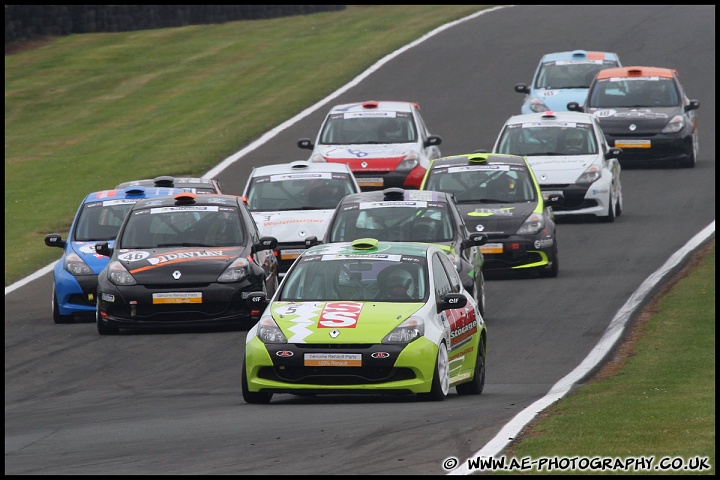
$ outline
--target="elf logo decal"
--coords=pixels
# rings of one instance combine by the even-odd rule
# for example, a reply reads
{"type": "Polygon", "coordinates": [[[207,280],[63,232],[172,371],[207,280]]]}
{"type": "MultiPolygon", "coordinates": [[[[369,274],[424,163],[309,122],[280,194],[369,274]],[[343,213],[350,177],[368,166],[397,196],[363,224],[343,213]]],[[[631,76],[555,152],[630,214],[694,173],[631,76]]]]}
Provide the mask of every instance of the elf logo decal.
{"type": "Polygon", "coordinates": [[[276,356],[281,357],[289,357],[293,356],[293,352],[291,351],[282,350],[276,352],[276,356]]]}
{"type": "Polygon", "coordinates": [[[363,306],[363,303],[353,302],[328,302],[323,309],[320,315],[318,323],[318,328],[355,328],[363,306]]]}
{"type": "Polygon", "coordinates": [[[387,352],[375,352],[371,354],[371,357],[377,359],[383,359],[391,357],[389,356],[391,355],[387,352]]]}

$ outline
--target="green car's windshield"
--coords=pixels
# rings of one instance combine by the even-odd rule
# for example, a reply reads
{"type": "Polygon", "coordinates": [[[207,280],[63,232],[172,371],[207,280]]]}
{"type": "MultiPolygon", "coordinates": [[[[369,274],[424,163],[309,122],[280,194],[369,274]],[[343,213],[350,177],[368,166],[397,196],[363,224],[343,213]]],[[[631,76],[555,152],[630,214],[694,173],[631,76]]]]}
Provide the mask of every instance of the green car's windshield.
{"type": "Polygon", "coordinates": [[[428,297],[427,261],[421,257],[402,257],[398,255],[389,260],[346,258],[342,255],[320,255],[300,258],[284,280],[278,301],[337,301],[344,300],[394,302],[426,302],[428,297]]]}

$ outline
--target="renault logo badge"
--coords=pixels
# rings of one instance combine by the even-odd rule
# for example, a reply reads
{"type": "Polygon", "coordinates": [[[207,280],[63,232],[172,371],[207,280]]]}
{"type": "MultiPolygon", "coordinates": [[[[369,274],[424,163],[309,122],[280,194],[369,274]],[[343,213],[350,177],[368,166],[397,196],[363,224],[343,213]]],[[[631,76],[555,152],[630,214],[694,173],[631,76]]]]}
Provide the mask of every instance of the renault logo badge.
{"type": "Polygon", "coordinates": [[[339,330],[335,329],[334,329],[329,332],[331,333],[329,333],[332,338],[337,338],[339,336],[340,332],[339,330]]]}
{"type": "Polygon", "coordinates": [[[181,275],[180,271],[174,271],[172,274],[173,278],[176,280],[180,279],[181,275]]]}
{"type": "Polygon", "coordinates": [[[629,126],[629,130],[631,131],[635,131],[637,127],[635,124],[630,124],[629,126]]]}

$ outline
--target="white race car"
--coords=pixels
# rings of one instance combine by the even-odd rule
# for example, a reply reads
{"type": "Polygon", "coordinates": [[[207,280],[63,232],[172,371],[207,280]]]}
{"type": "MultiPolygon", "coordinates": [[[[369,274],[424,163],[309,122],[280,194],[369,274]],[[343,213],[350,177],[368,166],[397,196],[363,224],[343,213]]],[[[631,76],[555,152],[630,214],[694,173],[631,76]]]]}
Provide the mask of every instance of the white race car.
{"type": "Polygon", "coordinates": [[[593,115],[575,112],[548,112],[513,116],[506,121],[493,148],[493,152],[526,156],[540,186],[546,202],[551,206],[556,217],[591,215],[604,222],[612,222],[622,213],[623,203],[620,174],[621,168],[618,158],[622,153],[621,149],[609,146],[598,121],[593,115]]]}
{"type": "Polygon", "coordinates": [[[346,164],[324,163],[312,163],[302,160],[289,163],[269,165],[255,168],[250,175],[243,192],[253,217],[261,234],[277,238],[278,242],[275,252],[278,259],[281,277],[286,272],[295,260],[307,247],[305,243],[306,238],[311,237],[323,238],[329,221],[333,214],[337,205],[346,195],[359,192],[360,188],[350,168],[346,164]]]}

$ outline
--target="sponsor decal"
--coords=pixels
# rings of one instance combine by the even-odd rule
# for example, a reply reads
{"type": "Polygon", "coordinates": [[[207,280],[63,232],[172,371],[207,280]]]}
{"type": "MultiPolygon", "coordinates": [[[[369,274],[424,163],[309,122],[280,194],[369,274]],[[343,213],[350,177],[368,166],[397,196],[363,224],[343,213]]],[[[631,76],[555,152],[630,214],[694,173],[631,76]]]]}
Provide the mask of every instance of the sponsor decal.
{"type": "Polygon", "coordinates": [[[540,240],[536,240],[534,243],[534,247],[538,249],[551,247],[554,243],[552,239],[544,239],[540,240]]]}
{"type": "Polygon", "coordinates": [[[276,351],[276,356],[281,357],[289,357],[293,356],[293,352],[291,351],[286,350],[276,351]]]}
{"type": "Polygon", "coordinates": [[[461,173],[471,171],[509,171],[510,169],[509,165],[505,164],[494,164],[490,165],[467,165],[448,167],[448,173],[461,173]]]}
{"type": "Polygon", "coordinates": [[[501,216],[512,216],[512,211],[514,207],[505,207],[496,209],[490,208],[478,208],[473,211],[468,213],[468,216],[483,216],[483,217],[496,215],[501,216]]]}
{"type": "Polygon", "coordinates": [[[307,218],[303,219],[290,219],[278,221],[267,221],[263,222],[263,226],[268,226],[287,225],[291,224],[312,223],[325,223],[328,219],[307,218]]]}
{"type": "Polygon", "coordinates": [[[318,328],[355,328],[357,323],[364,303],[354,302],[328,302],[323,309],[318,320],[318,328]]]}
{"type": "Polygon", "coordinates": [[[270,182],[290,180],[305,179],[331,179],[332,177],[331,172],[316,172],[312,173],[302,173],[282,174],[270,175],[270,182]]]}
{"type": "Polygon", "coordinates": [[[102,293],[101,296],[101,300],[103,301],[110,302],[114,302],[115,300],[115,299],[114,295],[105,293],[102,293]]]}
{"type": "Polygon", "coordinates": [[[177,304],[198,303],[202,303],[202,292],[174,292],[172,293],[154,293],[152,296],[153,300],[152,304],[177,304]]]}
{"type": "Polygon", "coordinates": [[[362,354],[337,353],[306,353],[304,356],[304,366],[319,366],[342,367],[358,367],[362,366],[362,354]]]}
{"type": "Polygon", "coordinates": [[[195,251],[171,253],[150,258],[148,258],[148,262],[152,265],[156,265],[181,259],[198,259],[210,257],[221,257],[225,255],[223,251],[219,250],[220,251],[195,251]]]}
{"type": "Polygon", "coordinates": [[[371,355],[372,358],[379,359],[383,359],[391,357],[389,356],[391,355],[387,352],[373,352],[371,355]]]}

